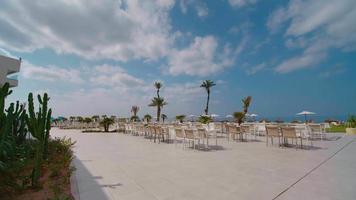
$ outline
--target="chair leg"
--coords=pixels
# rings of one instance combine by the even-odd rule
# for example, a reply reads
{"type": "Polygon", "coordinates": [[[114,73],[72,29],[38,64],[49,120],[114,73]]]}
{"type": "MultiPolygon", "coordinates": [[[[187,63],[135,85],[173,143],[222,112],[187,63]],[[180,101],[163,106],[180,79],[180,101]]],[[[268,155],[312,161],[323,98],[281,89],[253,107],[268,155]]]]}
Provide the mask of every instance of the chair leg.
{"type": "Polygon", "coordinates": [[[295,147],[296,145],[296,151],[298,149],[298,145],[297,141],[298,141],[296,137],[295,141],[296,139],[296,143],[295,147]]]}
{"type": "Polygon", "coordinates": [[[302,138],[301,139],[301,149],[303,149],[303,145],[302,138]]]}

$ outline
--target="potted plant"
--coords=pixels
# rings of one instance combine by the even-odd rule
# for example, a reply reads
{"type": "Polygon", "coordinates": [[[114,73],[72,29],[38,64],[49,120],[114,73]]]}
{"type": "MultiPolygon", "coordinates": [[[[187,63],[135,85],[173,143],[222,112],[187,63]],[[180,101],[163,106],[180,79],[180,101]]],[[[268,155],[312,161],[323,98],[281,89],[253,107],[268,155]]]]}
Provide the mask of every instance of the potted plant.
{"type": "Polygon", "coordinates": [[[180,122],[181,123],[183,123],[186,116],[184,115],[177,115],[176,118],[176,120],[180,122]]]}
{"type": "Polygon", "coordinates": [[[356,117],[355,115],[351,115],[351,117],[350,115],[346,123],[346,133],[351,134],[356,134],[356,117]]]}
{"type": "Polygon", "coordinates": [[[212,122],[212,118],[211,117],[206,115],[203,115],[199,117],[199,122],[203,124],[210,124],[208,123],[212,122]]]}

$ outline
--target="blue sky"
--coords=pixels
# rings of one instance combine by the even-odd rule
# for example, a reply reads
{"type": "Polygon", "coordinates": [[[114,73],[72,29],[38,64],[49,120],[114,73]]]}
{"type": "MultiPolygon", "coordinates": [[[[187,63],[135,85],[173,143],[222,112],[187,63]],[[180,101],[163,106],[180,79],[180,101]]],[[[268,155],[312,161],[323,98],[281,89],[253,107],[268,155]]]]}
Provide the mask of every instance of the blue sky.
{"type": "Polygon", "coordinates": [[[35,1],[5,0],[0,7],[0,54],[23,58],[21,71],[18,75],[19,84],[10,100],[25,100],[28,92],[40,93],[49,92],[55,115],[78,115],[111,114],[128,117],[132,105],[141,106],[140,115],[148,113],[154,115],[155,109],[147,106],[154,93],[153,82],[158,80],[164,83],[162,94],[169,104],[165,107],[163,112],[172,117],[179,114],[202,114],[205,105],[206,93],[199,85],[205,79],[212,79],[218,84],[212,90],[210,112],[224,116],[241,109],[241,98],[248,95],[253,97],[251,112],[256,113],[263,117],[279,117],[292,116],[299,111],[306,110],[314,111],[320,115],[333,117],[356,113],[356,67],[356,2],[352,0],[273,0],[269,1],[257,0],[214,0],[209,1],[195,0],[140,0],[120,1],[116,0],[90,1],[79,0],[35,1]]]}

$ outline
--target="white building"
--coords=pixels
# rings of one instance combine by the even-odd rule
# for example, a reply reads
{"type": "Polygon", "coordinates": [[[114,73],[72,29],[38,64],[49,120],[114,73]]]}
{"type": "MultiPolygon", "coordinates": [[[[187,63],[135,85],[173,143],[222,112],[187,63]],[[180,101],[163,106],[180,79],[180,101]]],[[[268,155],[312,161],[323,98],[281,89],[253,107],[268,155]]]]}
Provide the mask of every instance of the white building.
{"type": "Polygon", "coordinates": [[[9,75],[20,71],[21,60],[20,59],[16,59],[0,55],[0,86],[1,86],[7,82],[10,84],[10,87],[16,87],[18,84],[18,80],[6,77],[9,75]]]}

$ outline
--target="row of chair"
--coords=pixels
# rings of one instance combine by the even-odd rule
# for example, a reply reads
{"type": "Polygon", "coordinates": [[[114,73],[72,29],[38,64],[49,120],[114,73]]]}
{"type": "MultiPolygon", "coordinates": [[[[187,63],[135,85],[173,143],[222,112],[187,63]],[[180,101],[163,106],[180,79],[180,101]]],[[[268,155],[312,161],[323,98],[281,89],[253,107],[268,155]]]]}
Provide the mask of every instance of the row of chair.
{"type": "Polygon", "coordinates": [[[206,147],[208,146],[209,138],[216,136],[215,137],[217,143],[218,134],[225,135],[229,141],[230,139],[240,141],[247,141],[249,136],[255,140],[257,140],[257,136],[266,135],[266,146],[271,142],[273,146],[274,138],[278,138],[279,147],[282,144],[288,144],[288,140],[292,138],[292,144],[295,139],[296,148],[298,145],[298,141],[300,141],[300,146],[303,147],[303,139],[306,139],[310,141],[311,145],[315,135],[321,138],[325,138],[323,132],[319,126],[311,124],[307,126],[311,129],[311,133],[315,133],[313,137],[309,132],[303,129],[303,131],[295,126],[287,125],[264,125],[265,133],[257,132],[255,124],[243,124],[239,125],[232,123],[217,123],[213,126],[209,126],[202,124],[191,124],[193,125],[181,124],[172,125],[154,124],[147,125],[141,124],[125,124],[125,132],[135,135],[144,136],[155,142],[157,139],[159,143],[162,141],[174,141],[177,145],[177,142],[182,141],[183,143],[183,149],[187,143],[192,144],[195,150],[196,145],[206,141],[206,147]],[[175,134],[170,134],[171,132],[175,134]]]}
{"type": "MultiPolygon", "coordinates": [[[[303,135],[302,137],[301,133],[298,133],[296,128],[294,127],[290,127],[284,126],[286,127],[272,126],[266,126],[266,146],[268,146],[269,140],[270,139],[273,146],[273,138],[278,138],[278,144],[279,146],[283,146],[288,144],[288,139],[292,139],[292,143],[293,145],[293,140],[295,140],[295,146],[297,149],[298,145],[298,140],[300,140],[300,147],[303,148],[303,135]]],[[[311,147],[312,145],[312,140],[309,138],[305,138],[308,139],[311,143],[311,147]]]]}

